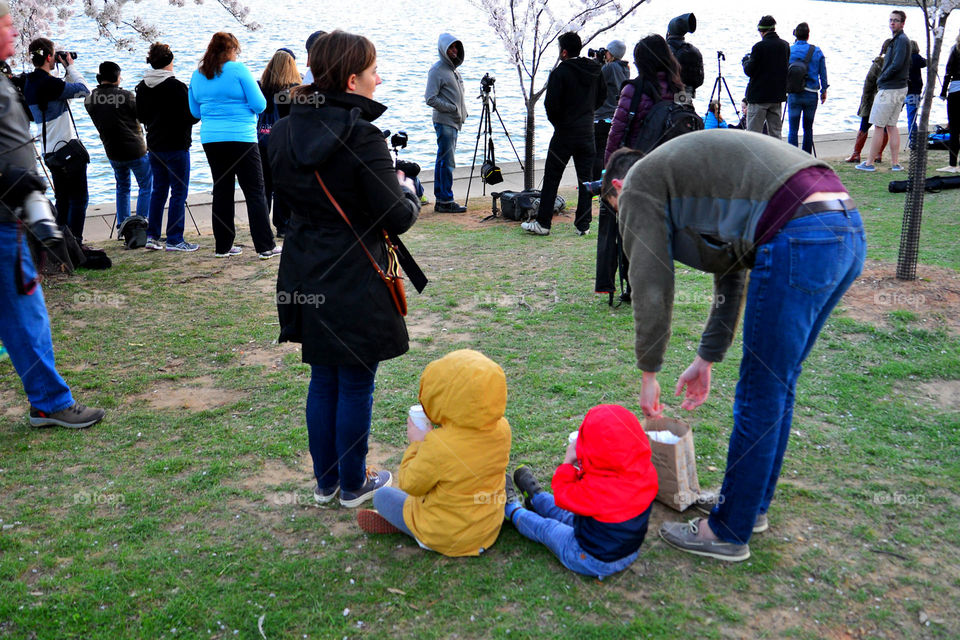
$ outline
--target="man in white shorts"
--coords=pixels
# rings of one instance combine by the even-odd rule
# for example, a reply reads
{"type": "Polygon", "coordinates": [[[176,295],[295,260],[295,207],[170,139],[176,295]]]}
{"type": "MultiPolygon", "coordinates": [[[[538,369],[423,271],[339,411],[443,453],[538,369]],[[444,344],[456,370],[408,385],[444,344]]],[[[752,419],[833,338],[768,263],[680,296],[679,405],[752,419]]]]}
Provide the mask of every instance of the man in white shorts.
{"type": "Polygon", "coordinates": [[[870,160],[880,154],[883,141],[883,129],[888,133],[892,159],[891,171],[902,171],[903,167],[898,162],[900,144],[897,124],[907,93],[907,85],[911,60],[911,43],[903,31],[905,12],[895,9],[890,16],[889,21],[892,37],[885,56],[884,65],[877,82],[878,89],[868,121],[875,126],[870,155],[866,161],[856,165],[856,169],[871,172],[877,170],[870,160]]]}

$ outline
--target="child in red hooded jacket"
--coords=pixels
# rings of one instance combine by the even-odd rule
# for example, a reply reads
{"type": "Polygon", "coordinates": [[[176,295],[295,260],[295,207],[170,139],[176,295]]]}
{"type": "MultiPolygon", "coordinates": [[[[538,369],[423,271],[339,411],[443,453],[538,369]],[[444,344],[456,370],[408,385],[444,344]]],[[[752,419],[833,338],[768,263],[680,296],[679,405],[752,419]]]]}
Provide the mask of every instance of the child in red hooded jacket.
{"type": "Polygon", "coordinates": [[[507,477],[507,501],[505,515],[522,535],[547,546],[569,570],[582,574],[601,578],[622,571],[635,560],[646,533],[652,503],[658,491],[658,478],[652,463],[649,441],[639,421],[633,413],[619,405],[599,405],[589,410],[580,427],[577,440],[569,446],[563,463],[556,469],[552,481],[553,495],[542,491],[529,467],[521,466],[515,471],[512,483],[507,477]],[[527,497],[526,509],[520,501],[517,488],[527,497]]]}

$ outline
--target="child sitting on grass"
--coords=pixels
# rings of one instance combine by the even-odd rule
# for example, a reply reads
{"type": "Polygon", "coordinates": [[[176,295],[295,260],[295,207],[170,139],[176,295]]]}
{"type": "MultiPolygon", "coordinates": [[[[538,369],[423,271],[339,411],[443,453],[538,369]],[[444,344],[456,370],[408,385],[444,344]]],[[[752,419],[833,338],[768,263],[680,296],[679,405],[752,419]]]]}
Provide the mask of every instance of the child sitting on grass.
{"type": "Polygon", "coordinates": [[[376,492],[373,503],[376,511],[366,510],[358,512],[358,523],[363,530],[372,533],[402,532],[414,538],[421,546],[448,556],[477,556],[496,541],[503,522],[504,478],[509,459],[512,432],[504,415],[508,393],[503,369],[481,353],[471,350],[458,350],[428,364],[421,375],[419,400],[430,423],[440,426],[421,431],[408,417],[407,432],[410,443],[403,457],[398,474],[398,488],[385,487],[376,492]]]}
{"type": "Polygon", "coordinates": [[[554,496],[543,491],[528,466],[516,468],[512,483],[507,476],[505,515],[523,536],[546,545],[568,569],[580,574],[602,578],[623,570],[635,560],[646,533],[652,503],[658,491],[658,478],[651,461],[651,449],[645,432],[634,414],[619,405],[599,405],[589,410],[580,427],[577,440],[569,445],[563,463],[555,471],[552,481],[554,496]],[[526,508],[522,505],[518,490],[526,497],[526,508]]]}

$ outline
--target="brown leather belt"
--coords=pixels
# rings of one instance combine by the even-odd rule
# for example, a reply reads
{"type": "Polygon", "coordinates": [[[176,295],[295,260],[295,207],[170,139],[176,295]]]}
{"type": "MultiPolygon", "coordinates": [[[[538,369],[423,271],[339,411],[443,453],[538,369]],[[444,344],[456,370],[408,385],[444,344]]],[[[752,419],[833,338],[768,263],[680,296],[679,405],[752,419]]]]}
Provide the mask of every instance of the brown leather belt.
{"type": "Polygon", "coordinates": [[[791,217],[792,220],[819,213],[831,211],[846,212],[857,208],[851,197],[844,199],[834,199],[804,203],[798,206],[791,217]]]}

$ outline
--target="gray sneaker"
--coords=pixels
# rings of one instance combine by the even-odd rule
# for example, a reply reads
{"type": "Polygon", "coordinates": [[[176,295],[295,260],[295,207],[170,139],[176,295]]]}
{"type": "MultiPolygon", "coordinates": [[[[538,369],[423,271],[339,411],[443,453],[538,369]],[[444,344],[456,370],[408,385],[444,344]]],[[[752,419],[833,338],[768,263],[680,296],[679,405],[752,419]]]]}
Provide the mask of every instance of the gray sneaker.
{"type": "Polygon", "coordinates": [[[148,237],[145,245],[145,249],[150,250],[162,250],[164,247],[159,240],[154,238],[148,237]]]}
{"type": "Polygon", "coordinates": [[[314,499],[318,505],[326,505],[334,501],[340,489],[339,483],[328,489],[321,489],[317,486],[314,490],[314,499]]]}
{"type": "Polygon", "coordinates": [[[95,424],[102,420],[105,414],[105,410],[88,407],[76,401],[72,406],[53,413],[47,413],[31,406],[29,419],[31,426],[37,427],[58,426],[76,429],[86,428],[95,424]]]}
{"type": "Polygon", "coordinates": [[[181,241],[180,243],[174,245],[167,243],[164,249],[169,252],[191,252],[195,251],[199,249],[199,244],[191,243],[185,241],[181,241]]]}
{"type": "Polygon", "coordinates": [[[355,491],[348,491],[341,488],[340,497],[340,504],[345,507],[350,508],[354,508],[373,498],[374,493],[381,488],[391,486],[392,482],[392,475],[389,471],[383,470],[378,471],[368,468],[366,474],[366,480],[364,485],[355,491]]]}
{"type": "MultiPolygon", "coordinates": [[[[692,504],[693,508],[705,516],[709,516],[716,505],[720,503],[721,495],[717,492],[703,492],[698,495],[697,501],[692,504]]],[[[765,532],[769,529],[769,522],[766,514],[758,514],[752,530],[754,534],[765,532]]]]}
{"type": "Polygon", "coordinates": [[[679,550],[693,554],[730,562],[737,562],[745,560],[751,556],[748,544],[735,544],[717,540],[702,540],[698,538],[699,526],[706,526],[705,519],[695,518],[686,523],[674,522],[666,522],[661,525],[659,532],[661,538],[669,545],[679,550]]]}

